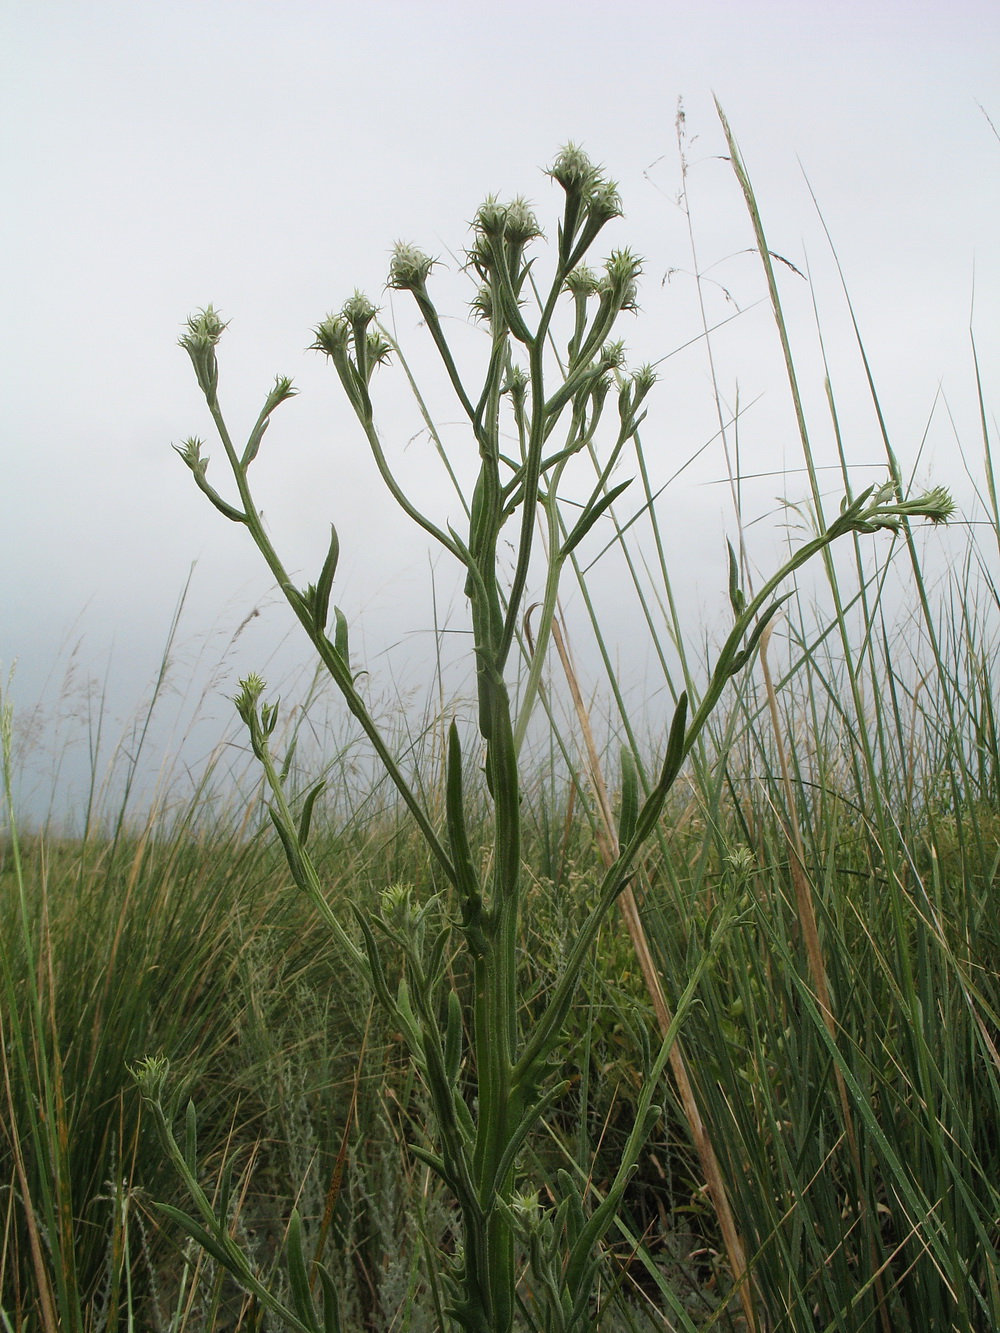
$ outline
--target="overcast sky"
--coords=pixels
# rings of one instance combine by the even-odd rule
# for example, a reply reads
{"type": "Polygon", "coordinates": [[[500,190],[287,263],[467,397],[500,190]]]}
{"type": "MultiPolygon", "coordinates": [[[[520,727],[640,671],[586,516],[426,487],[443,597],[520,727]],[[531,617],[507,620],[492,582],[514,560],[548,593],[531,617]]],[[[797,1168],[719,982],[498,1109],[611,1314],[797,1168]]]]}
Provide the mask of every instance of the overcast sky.
{"type": "MultiPolygon", "coordinates": [[[[760,276],[711,96],[724,105],[755,184],[772,248],[812,277],[845,412],[848,455],[874,481],[880,453],[833,267],[806,178],[835,241],[901,458],[913,463],[940,384],[971,456],[979,451],[968,347],[971,299],[988,395],[997,382],[1000,190],[1000,7],[995,0],[880,0],[615,3],[337,3],[332,0],[7,0],[2,19],[3,478],[0,493],[0,664],[18,660],[17,702],[27,708],[76,642],[81,673],[101,677],[109,661],[116,703],[130,708],[153,678],[174,604],[196,561],[181,640],[222,645],[250,609],[268,602],[268,581],[244,533],[212,511],[169,446],[210,426],[177,337],[186,314],[212,301],[232,323],[221,346],[223,402],[239,430],[251,422],[275,372],[291,374],[303,391],[276,419],[258,467],[259,496],[291,568],[314,578],[332,520],[344,546],[337,598],[355,623],[365,608],[364,650],[372,655],[432,624],[426,545],[383,500],[364,444],[339,403],[332,371],[308,346],[312,326],[360,286],[383,304],[409,346],[422,338],[411,309],[383,293],[389,248],[401,236],[446,259],[465,245],[466,224],[487,192],[527,195],[554,234],[558,189],[540,172],[566,140],[577,140],[619,180],[626,216],[609,230],[606,245],[630,245],[646,257],[640,316],[622,329],[638,359],[665,360],[645,435],[664,479],[713,435],[715,408],[703,341],[672,355],[699,332],[675,121],[683,97],[692,222],[712,320],[745,310],[718,338],[717,367],[729,404],[763,396],[744,421],[745,470],[781,474],[747,490],[750,517],[771,513],[801,464],[760,276]]],[[[723,534],[731,520],[722,451],[714,445],[667,495],[673,559],[690,567],[691,605],[710,617],[724,601],[723,534]]],[[[455,517],[403,412],[386,371],[380,416],[389,452],[441,517],[455,517]]],[[[822,417],[822,388],[807,284],[782,269],[811,402],[822,417]]],[[[917,473],[961,488],[962,460],[939,411],[917,473]]],[[[249,627],[243,661],[266,660],[291,619],[275,607],[249,627]]]]}

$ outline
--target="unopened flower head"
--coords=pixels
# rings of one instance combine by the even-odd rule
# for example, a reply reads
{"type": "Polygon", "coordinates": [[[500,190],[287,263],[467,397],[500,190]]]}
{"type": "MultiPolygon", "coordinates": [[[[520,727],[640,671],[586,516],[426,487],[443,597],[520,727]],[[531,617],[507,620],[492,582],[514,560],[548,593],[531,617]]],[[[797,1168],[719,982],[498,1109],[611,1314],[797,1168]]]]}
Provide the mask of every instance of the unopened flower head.
{"type": "Polygon", "coordinates": [[[732,874],[737,881],[742,883],[749,879],[755,868],[755,859],[754,854],[750,848],[741,844],[728,853],[724,858],[732,874]]]}
{"type": "Polygon", "coordinates": [[[640,396],[644,397],[651,389],[659,377],[651,364],[646,363],[634,370],[632,374],[633,382],[640,396]]]}
{"type": "Polygon", "coordinates": [[[914,512],[920,516],[928,518],[932,523],[945,523],[956,514],[957,507],[953,498],[946,488],[939,486],[934,488],[921,497],[907,503],[914,506],[914,512]]]}
{"type": "Polygon", "coordinates": [[[257,704],[266,687],[265,681],[258,675],[254,673],[240,680],[241,691],[233,698],[233,703],[242,719],[246,721],[254,713],[257,704]]]}
{"type": "Polygon", "coordinates": [[[203,456],[201,452],[205,442],[197,437],[190,437],[181,444],[173,446],[175,450],[192,471],[204,471],[207,465],[207,460],[203,456]]]}
{"type": "Polygon", "coordinates": [[[511,400],[517,410],[522,408],[526,400],[528,385],[528,377],[522,366],[513,365],[508,374],[507,379],[503,387],[502,392],[510,395],[511,400]]]}
{"type": "Polygon", "coordinates": [[[623,339],[607,343],[602,347],[599,360],[599,369],[602,374],[607,371],[619,369],[624,364],[625,358],[625,345],[623,339]]]}
{"type": "Polygon", "coordinates": [[[311,350],[319,350],[334,358],[347,352],[352,334],[351,323],[341,314],[335,315],[331,314],[315,328],[316,340],[311,346],[311,350]]]}
{"type": "Polygon", "coordinates": [[[616,183],[610,180],[600,179],[593,186],[588,197],[588,212],[593,219],[601,225],[623,214],[622,202],[616,183]]]}
{"type": "Polygon", "coordinates": [[[588,297],[596,294],[599,289],[599,279],[593,270],[586,264],[579,264],[566,275],[565,283],[567,290],[575,296],[581,296],[588,297]]]}
{"type": "Polygon", "coordinates": [[[541,1219],[543,1210],[540,1203],[538,1191],[525,1191],[515,1190],[512,1194],[510,1202],[510,1209],[524,1227],[530,1230],[534,1228],[541,1219]]]}
{"type": "Polygon", "coordinates": [[[189,317],[186,323],[186,331],[179,340],[179,344],[192,355],[209,350],[217,345],[222,333],[227,326],[210,303],[208,306],[189,317]]]}
{"type": "Polygon", "coordinates": [[[595,166],[585,151],[571,141],[563,147],[546,173],[555,180],[568,192],[590,193],[601,178],[600,169],[595,166]]]}
{"type": "Polygon", "coordinates": [[[388,363],[392,350],[391,346],[379,332],[369,330],[366,335],[366,351],[367,361],[370,367],[388,363]]]}
{"type": "Polygon", "coordinates": [[[472,225],[476,239],[469,253],[469,259],[478,269],[488,265],[490,257],[490,242],[502,241],[521,249],[530,242],[543,234],[534,213],[526,200],[520,196],[506,203],[500,203],[496,196],[490,196],[478,209],[472,225]]]}
{"type": "Polygon", "coordinates": [[[480,205],[472,222],[472,229],[477,235],[492,239],[499,239],[503,234],[507,210],[507,206],[500,203],[497,195],[491,195],[480,205]]]}
{"type": "Polygon", "coordinates": [[[934,523],[946,523],[955,513],[956,505],[947,489],[939,486],[924,494],[901,501],[895,501],[889,497],[881,499],[885,492],[893,492],[895,488],[891,484],[880,489],[875,499],[875,504],[869,514],[873,521],[884,527],[897,531],[904,518],[925,518],[934,523]],[[879,505],[884,506],[884,512],[878,512],[879,505]]]}
{"type": "Polygon", "coordinates": [[[366,325],[379,313],[378,309],[365,294],[359,291],[355,291],[354,295],[345,302],[341,312],[342,316],[354,326],[359,324],[366,325]]]}
{"type": "Polygon", "coordinates": [[[281,403],[297,395],[298,391],[289,377],[278,375],[275,379],[275,383],[268,395],[265,405],[265,412],[271,411],[281,403]]]}
{"type": "Polygon", "coordinates": [[[504,227],[504,239],[518,246],[524,246],[530,241],[543,235],[535,215],[528,203],[523,197],[519,196],[506,205],[506,215],[504,227]]]}
{"type": "Polygon", "coordinates": [[[605,274],[601,282],[601,294],[610,296],[617,309],[625,311],[636,311],[637,279],[642,270],[642,260],[628,249],[613,251],[605,264],[605,274]]]}
{"type": "Polygon", "coordinates": [[[164,1056],[146,1056],[129,1070],[136,1081],[141,1095],[151,1102],[156,1102],[162,1097],[169,1074],[169,1062],[164,1056]]]}
{"type": "Polygon", "coordinates": [[[479,288],[476,295],[470,303],[471,308],[475,317],[491,324],[494,312],[495,304],[491,287],[488,283],[482,283],[479,288]]]}
{"type": "Polygon", "coordinates": [[[401,290],[419,290],[423,288],[430,272],[436,261],[418,248],[408,243],[397,242],[392,253],[388,282],[389,287],[401,290]]]}

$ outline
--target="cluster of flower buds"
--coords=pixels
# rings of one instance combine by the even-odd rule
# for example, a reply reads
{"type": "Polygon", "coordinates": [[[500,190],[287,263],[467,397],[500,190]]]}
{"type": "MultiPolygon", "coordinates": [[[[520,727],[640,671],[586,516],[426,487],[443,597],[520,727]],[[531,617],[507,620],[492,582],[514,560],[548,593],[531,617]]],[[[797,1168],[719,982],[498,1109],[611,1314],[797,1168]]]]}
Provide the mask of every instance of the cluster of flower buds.
{"type": "Polygon", "coordinates": [[[311,348],[325,353],[333,362],[346,393],[357,411],[363,416],[371,416],[371,407],[368,389],[375,367],[387,361],[392,348],[378,330],[370,327],[379,313],[378,308],[362,293],[357,291],[345,304],[339,314],[331,314],[314,330],[316,339],[311,348]]]}
{"type": "Polygon", "coordinates": [[[605,176],[602,169],[594,164],[585,152],[575,144],[569,143],[560,152],[546,173],[562,186],[566,194],[566,206],[558,237],[560,263],[567,270],[575,268],[602,228],[611,220],[622,215],[622,204],[616,183],[605,176]]]}
{"type": "Polygon", "coordinates": [[[211,304],[188,318],[186,331],[179,340],[179,345],[187,351],[191,359],[200,388],[210,402],[215,397],[218,381],[218,368],[215,349],[226,326],[211,304]]]}

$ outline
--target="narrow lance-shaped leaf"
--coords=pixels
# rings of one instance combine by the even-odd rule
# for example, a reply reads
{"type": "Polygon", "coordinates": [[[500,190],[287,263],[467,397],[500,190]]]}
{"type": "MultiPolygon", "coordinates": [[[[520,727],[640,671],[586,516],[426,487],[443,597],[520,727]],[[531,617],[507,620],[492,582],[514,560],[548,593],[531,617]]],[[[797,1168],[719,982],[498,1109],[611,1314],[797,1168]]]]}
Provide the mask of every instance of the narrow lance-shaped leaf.
{"type": "Polygon", "coordinates": [[[335,631],[334,648],[346,667],[350,667],[348,635],[348,625],[346,617],[339,607],[335,607],[335,631]]]}
{"type": "Polygon", "coordinates": [[[464,809],[461,744],[456,723],[452,720],[449,731],[446,791],[446,807],[449,842],[460,892],[464,899],[463,910],[466,927],[476,926],[481,901],[478,877],[474,865],[469,844],[464,809]]]}
{"type": "Polygon", "coordinates": [[[633,847],[648,837],[660,814],[667,795],[682,766],[687,750],[686,740],[687,696],[686,692],[679,697],[672,722],[660,778],[640,810],[629,846],[633,847]]]}
{"type": "Polygon", "coordinates": [[[299,823],[299,841],[304,846],[308,839],[312,816],[316,801],[322,792],[326,789],[327,781],[323,779],[312,787],[305,797],[299,823]]]}
{"type": "Polygon", "coordinates": [[[215,1239],[201,1224],[178,1208],[165,1203],[157,1203],[156,1209],[176,1224],[219,1263],[226,1269],[233,1270],[233,1257],[226,1248],[215,1239]]]}
{"type": "Polygon", "coordinates": [[[352,904],[352,909],[362,932],[371,971],[372,983],[378,998],[388,1013],[394,1016],[398,1013],[396,1003],[390,991],[376,940],[367,917],[359,908],[352,904]]]}
{"type": "Polygon", "coordinates": [[[448,993],[448,1008],[444,1059],[446,1075],[453,1086],[457,1081],[461,1063],[463,1030],[461,1005],[457,992],[453,990],[448,993]]]}
{"type": "Polygon", "coordinates": [[[427,1166],[458,1195],[459,1191],[458,1184],[454,1175],[448,1168],[442,1157],[413,1143],[408,1143],[408,1149],[420,1162],[427,1166]]]}
{"type": "Polygon", "coordinates": [[[731,542],[727,542],[729,561],[729,596],[734,615],[738,619],[745,609],[746,599],[739,583],[739,573],[737,557],[731,542]]]}
{"type": "Polygon", "coordinates": [[[638,793],[639,789],[638,774],[633,754],[629,748],[623,747],[621,753],[621,781],[622,787],[618,837],[620,847],[627,845],[633,837],[638,817],[638,793]]]}
{"type": "Polygon", "coordinates": [[[218,1216],[225,1220],[228,1216],[231,1195],[232,1179],[235,1163],[234,1157],[230,1155],[225,1159],[219,1181],[217,1203],[218,1216]]]}
{"type": "Polygon", "coordinates": [[[323,1333],[318,1320],[311,1293],[303,1250],[302,1225],[297,1207],[292,1212],[289,1222],[286,1249],[288,1260],[289,1285],[294,1309],[300,1320],[314,1333],[323,1333]]]}
{"type": "Polygon", "coordinates": [[[313,607],[314,623],[317,633],[324,633],[329,611],[329,603],[333,581],[339,559],[340,548],[338,535],[335,527],[331,523],[331,536],[330,545],[316,587],[313,607]]]}
{"type": "Polygon", "coordinates": [[[302,891],[308,894],[311,887],[302,859],[300,846],[293,831],[287,828],[279,811],[269,802],[267,809],[270,817],[282,843],[289,869],[296,884],[302,891]]]}
{"type": "Polygon", "coordinates": [[[283,786],[288,778],[297,748],[297,737],[291,741],[279,771],[279,781],[283,786]]]}
{"type": "Polygon", "coordinates": [[[750,661],[767,626],[780,609],[783,603],[794,594],[790,592],[774,602],[759,618],[747,643],[746,647],[735,656],[729,667],[729,675],[736,675],[750,661]]]}
{"type": "Polygon", "coordinates": [[[615,487],[592,506],[585,511],[567,537],[559,551],[559,560],[563,559],[580,543],[596,522],[610,507],[632,482],[631,478],[615,487]]]}
{"type": "Polygon", "coordinates": [[[315,1267],[319,1275],[323,1291],[323,1323],[324,1333],[341,1333],[340,1307],[338,1291],[331,1275],[323,1265],[317,1263],[315,1267]]]}
{"type": "Polygon", "coordinates": [[[186,1107],[185,1124],[184,1158],[188,1168],[192,1175],[197,1178],[198,1165],[197,1160],[197,1111],[193,1100],[189,1099],[186,1107]]]}
{"type": "Polygon", "coordinates": [[[586,1222],[579,1194],[579,1186],[565,1169],[560,1168],[557,1173],[562,1199],[558,1211],[559,1221],[565,1225],[567,1237],[571,1246],[576,1242],[586,1222]]]}

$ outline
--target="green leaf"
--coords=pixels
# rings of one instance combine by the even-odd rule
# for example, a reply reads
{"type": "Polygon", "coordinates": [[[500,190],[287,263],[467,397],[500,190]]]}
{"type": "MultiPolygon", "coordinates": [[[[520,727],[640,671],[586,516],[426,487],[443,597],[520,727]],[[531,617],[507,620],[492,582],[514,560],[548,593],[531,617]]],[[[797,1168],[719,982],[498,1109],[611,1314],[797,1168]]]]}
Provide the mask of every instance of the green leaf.
{"type": "Polygon", "coordinates": [[[753,656],[764,630],[780,609],[783,603],[795,594],[790,592],[777,600],[763,613],[757,622],[745,648],[735,655],[728,668],[728,674],[732,676],[740,672],[753,656]]]}
{"type": "Polygon", "coordinates": [[[220,1177],[216,1208],[219,1219],[226,1219],[228,1215],[233,1173],[235,1162],[233,1157],[229,1156],[224,1161],[220,1177]]]}
{"type": "Polygon", "coordinates": [[[637,769],[631,749],[623,747],[621,753],[621,779],[622,789],[618,836],[619,846],[627,845],[634,834],[639,811],[638,798],[639,786],[637,769]]]}
{"type": "Polygon", "coordinates": [[[398,1016],[397,1004],[391,994],[376,940],[367,916],[353,903],[352,909],[362,931],[371,974],[372,983],[378,998],[388,1013],[394,1017],[398,1016]]]}
{"type": "Polygon", "coordinates": [[[316,1263],[316,1270],[319,1275],[323,1291],[323,1323],[324,1333],[341,1333],[341,1325],[339,1309],[339,1296],[332,1277],[322,1264],[316,1263]]]}
{"type": "Polygon", "coordinates": [[[729,561],[729,596],[734,615],[738,619],[742,614],[746,605],[746,598],[739,584],[739,572],[737,556],[731,543],[727,542],[729,561]]]}
{"type": "Polygon", "coordinates": [[[189,1171],[197,1179],[198,1170],[197,1151],[197,1112],[193,1100],[189,1099],[186,1107],[185,1122],[184,1159],[189,1171]]]}
{"type": "Polygon", "coordinates": [[[688,701],[686,691],[679,697],[668,738],[667,750],[658,787],[662,788],[664,798],[681,768],[686,752],[686,726],[688,701]]]}
{"type": "Polygon", "coordinates": [[[304,846],[308,839],[314,806],[317,799],[327,786],[327,779],[322,779],[312,787],[305,797],[299,823],[298,837],[300,844],[304,846]]]}
{"type": "Polygon", "coordinates": [[[461,1064],[463,1031],[461,1003],[457,994],[453,989],[448,996],[448,1009],[444,1058],[447,1078],[453,1086],[457,1081],[461,1064]]]}
{"type": "Polygon", "coordinates": [[[658,782],[644,803],[639,813],[630,843],[644,841],[650,834],[659,816],[668,793],[682,766],[686,752],[687,692],[679,696],[667,743],[666,753],[658,782]]]}
{"type": "Polygon", "coordinates": [[[330,545],[315,590],[315,598],[313,606],[314,625],[318,633],[324,633],[329,613],[329,602],[334,578],[339,559],[339,539],[335,528],[331,523],[331,536],[330,545]]]}
{"type": "Polygon", "coordinates": [[[558,1176],[562,1197],[559,1207],[559,1215],[566,1228],[566,1234],[571,1248],[577,1241],[586,1221],[578,1185],[564,1168],[559,1168],[558,1176]]]}
{"type": "Polygon", "coordinates": [[[466,928],[477,927],[481,897],[478,878],[471,855],[464,812],[462,753],[457,726],[453,718],[449,728],[449,735],[446,782],[446,811],[449,842],[457,878],[457,886],[464,899],[463,912],[466,928]]]}
{"type": "Polygon", "coordinates": [[[314,1333],[323,1333],[318,1320],[309,1285],[308,1275],[303,1250],[302,1228],[301,1219],[297,1209],[293,1209],[289,1222],[286,1246],[290,1290],[294,1310],[303,1323],[314,1333]]]}
{"type": "Polygon", "coordinates": [[[302,891],[308,893],[311,887],[294,833],[286,827],[280,814],[273,805],[268,804],[268,812],[281,841],[289,869],[296,884],[302,891]]]}
{"type": "Polygon", "coordinates": [[[285,783],[291,770],[292,765],[297,747],[297,737],[292,740],[284,759],[279,775],[279,781],[283,784],[285,783]]]}
{"type": "Polygon", "coordinates": [[[587,508],[567,537],[560,550],[558,559],[562,560],[579,544],[597,521],[632,482],[631,478],[612,489],[592,506],[587,508]]]}
{"type": "Polygon", "coordinates": [[[193,1218],[174,1206],[163,1203],[157,1203],[156,1208],[180,1227],[202,1248],[227,1270],[237,1276],[241,1275],[241,1267],[236,1257],[193,1218]]]}
{"type": "Polygon", "coordinates": [[[453,1190],[459,1193],[453,1176],[449,1171],[443,1159],[439,1156],[414,1144],[410,1143],[408,1146],[411,1153],[420,1161],[432,1170],[453,1190]]]}
{"type": "Polygon", "coordinates": [[[348,624],[344,614],[339,607],[335,607],[335,630],[334,649],[349,670],[350,664],[348,638],[348,624]]]}

